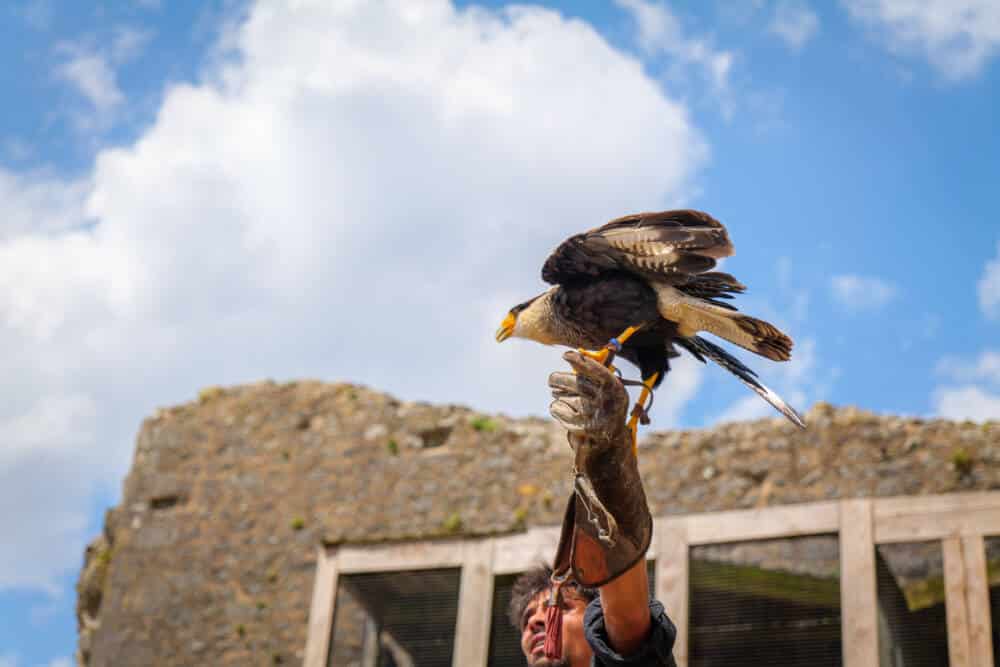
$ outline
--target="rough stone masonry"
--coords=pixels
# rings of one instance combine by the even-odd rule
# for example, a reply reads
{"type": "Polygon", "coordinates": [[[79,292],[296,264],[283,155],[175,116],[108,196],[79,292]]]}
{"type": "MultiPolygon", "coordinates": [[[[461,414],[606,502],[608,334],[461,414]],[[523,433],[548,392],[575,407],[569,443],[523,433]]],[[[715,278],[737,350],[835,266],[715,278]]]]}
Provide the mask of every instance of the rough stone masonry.
{"type": "MultiPolygon", "coordinates": [[[[550,420],[483,415],[463,407],[404,402],[360,386],[312,382],[264,383],[241,387],[204,389],[196,402],[158,411],[142,425],[120,505],[107,512],[103,533],[88,546],[78,585],[79,663],[86,665],[265,665],[301,663],[317,545],[512,533],[533,525],[555,525],[570,489],[570,457],[564,434],[550,420]]],[[[803,432],[779,419],[724,425],[712,429],[653,433],[640,440],[640,465],[653,515],[766,506],[845,497],[940,493],[1000,488],[1000,422],[980,423],[879,416],[857,409],[818,404],[805,416],[810,428],[803,432]]]]}

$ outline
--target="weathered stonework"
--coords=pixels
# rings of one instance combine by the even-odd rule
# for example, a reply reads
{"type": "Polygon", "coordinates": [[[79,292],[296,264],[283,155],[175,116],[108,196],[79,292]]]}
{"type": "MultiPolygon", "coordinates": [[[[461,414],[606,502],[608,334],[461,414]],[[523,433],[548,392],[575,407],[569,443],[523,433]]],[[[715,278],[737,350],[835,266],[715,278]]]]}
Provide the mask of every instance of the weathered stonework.
{"type": "MultiPolygon", "coordinates": [[[[301,663],[317,545],[516,532],[532,525],[555,525],[570,489],[570,456],[563,432],[549,420],[485,416],[462,407],[403,402],[360,386],[299,382],[203,390],[197,402],[161,410],[143,423],[121,505],[108,512],[104,533],[88,548],[78,587],[79,662],[90,665],[268,665],[301,663]]],[[[654,516],[861,496],[913,495],[1000,488],[1000,423],[981,424],[878,416],[862,410],[818,404],[808,413],[805,433],[778,419],[727,425],[708,430],[652,433],[640,441],[640,467],[654,516]]]]}

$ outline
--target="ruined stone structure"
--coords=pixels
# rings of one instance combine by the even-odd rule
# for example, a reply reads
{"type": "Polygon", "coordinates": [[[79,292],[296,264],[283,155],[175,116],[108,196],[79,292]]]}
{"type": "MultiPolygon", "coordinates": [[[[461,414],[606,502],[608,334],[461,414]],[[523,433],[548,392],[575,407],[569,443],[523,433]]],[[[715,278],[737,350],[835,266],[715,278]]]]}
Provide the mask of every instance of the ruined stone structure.
{"type": "MultiPolygon", "coordinates": [[[[143,423],[120,506],[108,511],[103,534],[88,547],[78,587],[79,661],[86,665],[253,665],[302,664],[318,545],[397,541],[452,536],[515,534],[530,527],[557,524],[570,488],[570,458],[564,435],[551,421],[479,414],[466,408],[404,402],[360,386],[311,382],[204,389],[196,402],[159,411],[143,423]]],[[[640,465],[653,515],[660,516],[844,498],[935,494],[1000,488],[1000,425],[878,416],[862,410],[818,404],[805,416],[810,428],[802,433],[779,419],[725,425],[709,430],[651,433],[640,440],[640,465]]]]}

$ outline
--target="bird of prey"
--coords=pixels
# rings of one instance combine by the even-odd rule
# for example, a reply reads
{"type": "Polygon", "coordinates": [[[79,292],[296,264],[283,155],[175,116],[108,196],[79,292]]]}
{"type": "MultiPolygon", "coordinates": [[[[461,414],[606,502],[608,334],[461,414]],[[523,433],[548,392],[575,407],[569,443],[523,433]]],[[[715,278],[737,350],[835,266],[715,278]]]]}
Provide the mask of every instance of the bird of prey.
{"type": "Polygon", "coordinates": [[[643,403],[669,369],[669,359],[679,356],[678,346],[704,363],[708,358],[722,366],[798,426],[805,428],[801,417],[781,397],[761,383],[753,371],[721,347],[698,334],[704,331],[774,361],[789,361],[793,341],[772,324],[740,313],[727,301],[746,288],[730,274],[713,270],[717,259],[733,255],[734,248],[723,225],[707,213],[688,209],[627,215],[592,230],[572,236],[558,246],[542,266],[542,279],[554,287],[510,309],[495,335],[498,343],[515,336],[550,345],[575,347],[604,363],[616,353],[639,367],[644,387],[629,424],[635,442],[636,420],[645,416],[643,403]]]}

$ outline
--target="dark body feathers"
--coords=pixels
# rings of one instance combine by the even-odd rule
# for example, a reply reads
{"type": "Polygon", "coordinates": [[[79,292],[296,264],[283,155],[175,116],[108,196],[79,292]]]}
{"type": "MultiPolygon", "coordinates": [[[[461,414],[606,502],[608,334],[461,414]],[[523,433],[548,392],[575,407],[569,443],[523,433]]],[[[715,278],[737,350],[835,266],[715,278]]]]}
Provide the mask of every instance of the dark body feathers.
{"type": "Polygon", "coordinates": [[[578,281],[560,286],[553,295],[553,307],[556,315],[567,329],[564,333],[569,345],[591,349],[599,349],[630,326],[642,324],[647,326],[629,339],[623,346],[620,355],[638,367],[644,379],[658,372],[657,386],[669,368],[669,358],[678,356],[671,342],[676,336],[676,326],[661,317],[657,309],[656,293],[645,281],[624,273],[608,273],[598,281],[578,281]]]}

